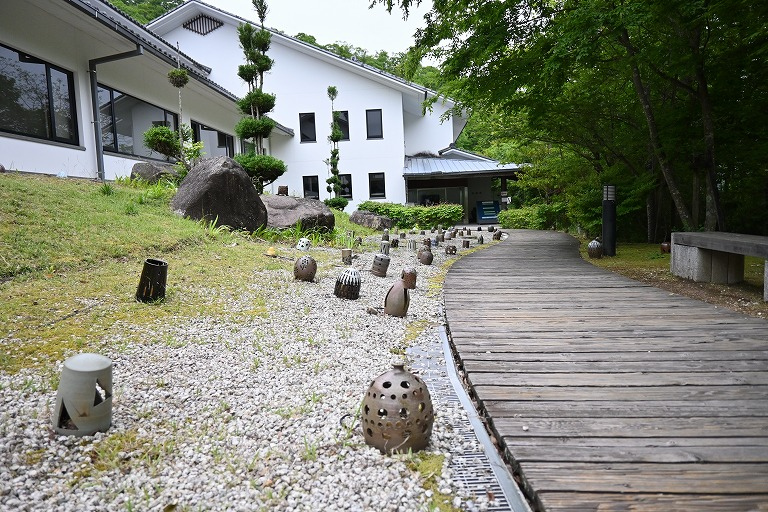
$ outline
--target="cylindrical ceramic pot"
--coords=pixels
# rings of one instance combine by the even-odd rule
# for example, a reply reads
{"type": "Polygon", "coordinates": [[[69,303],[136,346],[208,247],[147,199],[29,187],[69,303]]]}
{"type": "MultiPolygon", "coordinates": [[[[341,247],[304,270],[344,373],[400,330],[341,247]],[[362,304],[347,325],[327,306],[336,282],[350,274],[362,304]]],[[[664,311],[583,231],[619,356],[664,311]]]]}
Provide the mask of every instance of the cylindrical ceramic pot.
{"type": "Polygon", "coordinates": [[[462,243],[462,247],[466,249],[469,248],[470,248],[470,241],[468,240],[463,240],[462,243]]]}
{"type": "Polygon", "coordinates": [[[381,241],[380,244],[380,252],[383,254],[387,255],[389,254],[390,244],[388,241],[381,241]]]}
{"type": "Polygon", "coordinates": [[[341,250],[341,255],[342,263],[346,265],[351,265],[352,263],[352,249],[346,248],[341,250]]]}
{"type": "Polygon", "coordinates": [[[376,254],[372,264],[371,273],[379,277],[386,277],[387,270],[389,266],[390,262],[390,257],[384,254],[376,254]]]}
{"type": "Polygon", "coordinates": [[[603,248],[602,244],[599,239],[595,239],[590,241],[587,247],[587,252],[589,257],[598,259],[603,257],[603,248]]]}

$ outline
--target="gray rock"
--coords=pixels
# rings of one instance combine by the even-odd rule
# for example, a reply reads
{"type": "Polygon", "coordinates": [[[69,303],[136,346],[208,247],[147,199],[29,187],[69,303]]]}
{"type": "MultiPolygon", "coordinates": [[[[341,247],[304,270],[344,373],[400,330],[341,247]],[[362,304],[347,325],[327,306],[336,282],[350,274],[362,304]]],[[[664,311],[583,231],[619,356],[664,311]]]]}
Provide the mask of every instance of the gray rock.
{"type": "Polygon", "coordinates": [[[331,209],[321,201],[313,199],[309,199],[280,195],[265,195],[260,197],[267,210],[269,222],[267,226],[281,229],[295,227],[299,222],[302,230],[316,229],[320,231],[332,231],[335,226],[335,218],[331,209]]]}
{"type": "Polygon", "coordinates": [[[394,222],[390,218],[367,211],[356,210],[350,217],[350,221],[356,224],[377,230],[389,229],[393,227],[394,222]]]}
{"type": "Polygon", "coordinates": [[[173,165],[154,162],[137,162],[132,168],[131,179],[141,179],[153,184],[164,178],[172,180],[177,178],[178,174],[173,165]]]}
{"type": "Polygon", "coordinates": [[[240,165],[228,157],[222,156],[201,160],[185,177],[171,203],[172,210],[179,215],[197,220],[205,219],[211,221],[217,219],[217,224],[248,231],[254,231],[266,225],[268,218],[267,211],[250,178],[240,165]]]}

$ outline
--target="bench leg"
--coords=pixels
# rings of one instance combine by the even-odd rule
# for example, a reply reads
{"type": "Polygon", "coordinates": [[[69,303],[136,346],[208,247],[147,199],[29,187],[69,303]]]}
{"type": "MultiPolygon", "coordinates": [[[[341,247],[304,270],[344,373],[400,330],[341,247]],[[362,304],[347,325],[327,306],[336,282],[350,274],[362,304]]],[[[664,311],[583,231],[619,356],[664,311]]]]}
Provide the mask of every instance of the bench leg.
{"type": "Polygon", "coordinates": [[[677,244],[673,244],[671,255],[671,271],[675,275],[699,282],[709,282],[725,284],[734,284],[742,281],[744,274],[744,255],[733,254],[677,244]]]}

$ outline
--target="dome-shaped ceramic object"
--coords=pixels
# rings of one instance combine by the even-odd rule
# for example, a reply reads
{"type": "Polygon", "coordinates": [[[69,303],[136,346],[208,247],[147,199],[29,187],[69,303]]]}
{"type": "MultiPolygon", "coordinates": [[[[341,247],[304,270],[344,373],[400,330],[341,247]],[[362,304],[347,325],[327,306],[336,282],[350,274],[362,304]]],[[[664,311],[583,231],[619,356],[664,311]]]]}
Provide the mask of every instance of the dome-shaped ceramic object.
{"type": "Polygon", "coordinates": [[[587,253],[590,258],[601,258],[603,254],[603,248],[602,244],[599,239],[591,240],[587,246],[587,253]]]}
{"type": "Polygon", "coordinates": [[[425,265],[431,265],[433,261],[434,257],[433,253],[429,249],[425,247],[418,256],[419,262],[425,265]]]}
{"type": "Polygon", "coordinates": [[[337,297],[354,300],[358,299],[361,285],[361,277],[359,271],[354,268],[347,268],[340,273],[335,284],[334,293],[337,297]]]}
{"type": "Polygon", "coordinates": [[[314,280],[317,270],[317,264],[315,259],[307,254],[297,259],[294,266],[294,277],[298,280],[310,282],[314,280]]]}
{"type": "Polygon", "coordinates": [[[308,251],[311,246],[311,241],[307,238],[300,238],[297,243],[296,248],[302,251],[308,251]]]}
{"type": "Polygon", "coordinates": [[[495,230],[493,234],[493,240],[497,240],[495,241],[501,240],[502,233],[503,232],[499,230],[495,230]]]}
{"type": "Polygon", "coordinates": [[[408,310],[410,300],[406,284],[402,279],[398,279],[390,288],[385,296],[384,305],[384,314],[397,317],[405,317],[408,310]]]}
{"type": "Polygon", "coordinates": [[[405,453],[410,450],[414,452],[428,447],[434,421],[434,412],[429,391],[425,383],[417,376],[405,370],[403,365],[395,365],[393,369],[382,374],[371,383],[362,402],[362,427],[366,443],[378,449],[383,453],[405,453]]]}
{"type": "Polygon", "coordinates": [[[456,246],[451,244],[452,245],[447,245],[445,248],[445,254],[448,255],[453,255],[457,254],[457,248],[456,246]]]}

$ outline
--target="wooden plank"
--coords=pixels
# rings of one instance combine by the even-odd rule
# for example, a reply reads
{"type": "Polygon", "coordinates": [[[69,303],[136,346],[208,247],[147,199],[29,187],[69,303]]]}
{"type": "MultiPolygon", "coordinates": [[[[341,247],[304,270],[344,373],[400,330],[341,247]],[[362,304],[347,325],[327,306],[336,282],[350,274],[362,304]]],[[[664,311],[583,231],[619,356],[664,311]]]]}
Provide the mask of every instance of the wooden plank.
{"type": "Polygon", "coordinates": [[[542,510],[768,510],[768,322],[705,304],[606,272],[580,259],[577,241],[561,233],[512,230],[507,241],[458,260],[446,275],[444,294],[448,330],[463,373],[500,444],[521,476],[528,494],[542,510]]]}
{"type": "Polygon", "coordinates": [[[710,494],[715,491],[719,494],[742,494],[755,493],[768,494],[768,465],[750,463],[728,464],[723,463],[703,464],[593,463],[581,463],[576,462],[565,465],[558,463],[528,463],[520,465],[526,479],[536,481],[536,492],[577,490],[581,492],[628,493],[645,493],[710,494]]]}
{"type": "Polygon", "coordinates": [[[574,512],[661,512],[681,511],[702,512],[768,512],[768,493],[758,494],[727,495],[707,494],[694,495],[686,494],[667,495],[655,493],[636,493],[630,494],[622,493],[604,494],[606,493],[542,492],[539,496],[539,506],[546,510],[574,512]]]}

